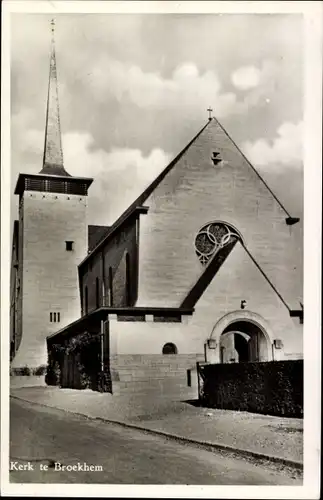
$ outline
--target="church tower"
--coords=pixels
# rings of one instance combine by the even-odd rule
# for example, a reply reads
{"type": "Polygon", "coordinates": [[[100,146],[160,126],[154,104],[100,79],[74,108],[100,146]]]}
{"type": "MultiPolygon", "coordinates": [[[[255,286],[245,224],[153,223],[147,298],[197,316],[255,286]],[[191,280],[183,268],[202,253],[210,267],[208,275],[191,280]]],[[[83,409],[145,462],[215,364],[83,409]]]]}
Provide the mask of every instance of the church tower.
{"type": "Polygon", "coordinates": [[[88,189],[94,179],[71,176],[64,168],[60,122],[56,62],[54,34],[54,20],[51,24],[52,37],[51,42],[49,80],[48,89],[43,162],[42,168],[38,174],[19,174],[14,194],[19,195],[19,218],[14,227],[11,291],[11,350],[12,368],[28,367],[34,369],[47,363],[46,346],[46,337],[78,318],[81,311],[78,281],[78,265],[87,253],[88,234],[87,223],[87,201],[88,189]]]}

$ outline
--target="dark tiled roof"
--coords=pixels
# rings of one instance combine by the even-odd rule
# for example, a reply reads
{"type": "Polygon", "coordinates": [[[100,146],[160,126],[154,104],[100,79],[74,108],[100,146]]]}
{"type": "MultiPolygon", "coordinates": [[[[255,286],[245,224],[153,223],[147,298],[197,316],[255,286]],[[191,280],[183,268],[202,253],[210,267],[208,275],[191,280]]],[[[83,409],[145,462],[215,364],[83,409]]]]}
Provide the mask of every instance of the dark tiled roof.
{"type": "Polygon", "coordinates": [[[110,226],[89,225],[88,228],[88,250],[89,252],[93,250],[102,240],[106,235],[110,228],[110,226]]]}
{"type": "MultiPolygon", "coordinates": [[[[213,279],[231,251],[237,243],[237,240],[226,246],[223,253],[222,251],[220,258],[216,254],[187,295],[181,304],[179,308],[193,308],[205,291],[213,279]]],[[[291,317],[292,316],[303,317],[303,308],[302,303],[300,303],[301,309],[292,309],[284,299],[262,268],[244,244],[240,240],[239,243],[242,247],[275,293],[287,309],[291,317]]]]}
{"type": "Polygon", "coordinates": [[[62,176],[66,176],[71,177],[71,175],[67,172],[63,166],[55,164],[45,164],[39,174],[49,175],[62,176]]]}

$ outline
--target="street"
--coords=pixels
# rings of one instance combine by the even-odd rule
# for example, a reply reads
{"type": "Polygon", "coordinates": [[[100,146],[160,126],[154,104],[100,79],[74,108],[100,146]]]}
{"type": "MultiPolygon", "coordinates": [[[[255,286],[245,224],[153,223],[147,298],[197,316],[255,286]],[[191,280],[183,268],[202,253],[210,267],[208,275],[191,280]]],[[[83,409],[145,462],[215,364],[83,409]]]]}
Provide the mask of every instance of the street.
{"type": "Polygon", "coordinates": [[[181,443],[120,426],[67,413],[63,411],[30,404],[19,400],[11,399],[10,410],[10,481],[16,483],[82,483],[105,484],[152,484],[239,485],[301,485],[302,481],[300,476],[289,471],[257,464],[217,452],[204,450],[192,445],[181,443]]]}

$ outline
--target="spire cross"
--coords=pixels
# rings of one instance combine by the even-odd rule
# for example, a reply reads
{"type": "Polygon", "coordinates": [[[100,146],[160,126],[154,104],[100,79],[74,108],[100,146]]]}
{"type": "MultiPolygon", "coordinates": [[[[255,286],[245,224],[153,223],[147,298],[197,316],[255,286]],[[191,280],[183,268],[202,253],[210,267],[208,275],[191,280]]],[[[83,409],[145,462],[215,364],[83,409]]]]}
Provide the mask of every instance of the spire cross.
{"type": "Polygon", "coordinates": [[[210,106],[207,110],[209,113],[209,120],[212,120],[212,115],[211,114],[213,110],[210,106]]]}

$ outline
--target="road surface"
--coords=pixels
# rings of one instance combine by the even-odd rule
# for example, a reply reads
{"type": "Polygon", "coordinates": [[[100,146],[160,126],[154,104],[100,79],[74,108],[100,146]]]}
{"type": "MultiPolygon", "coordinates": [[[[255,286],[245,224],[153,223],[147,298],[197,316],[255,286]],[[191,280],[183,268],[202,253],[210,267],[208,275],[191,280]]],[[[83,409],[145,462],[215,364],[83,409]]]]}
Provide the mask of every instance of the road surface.
{"type": "Polygon", "coordinates": [[[204,450],[192,445],[185,444],[105,422],[92,420],[51,408],[47,408],[12,399],[10,409],[10,481],[16,483],[82,483],[105,484],[158,484],[233,485],[302,485],[300,476],[289,471],[270,468],[218,452],[204,450]]]}

